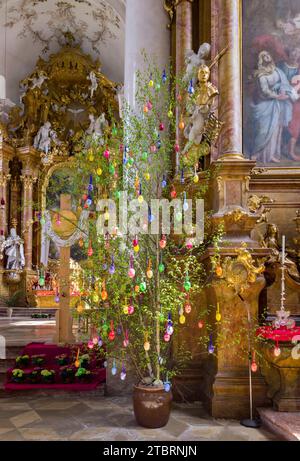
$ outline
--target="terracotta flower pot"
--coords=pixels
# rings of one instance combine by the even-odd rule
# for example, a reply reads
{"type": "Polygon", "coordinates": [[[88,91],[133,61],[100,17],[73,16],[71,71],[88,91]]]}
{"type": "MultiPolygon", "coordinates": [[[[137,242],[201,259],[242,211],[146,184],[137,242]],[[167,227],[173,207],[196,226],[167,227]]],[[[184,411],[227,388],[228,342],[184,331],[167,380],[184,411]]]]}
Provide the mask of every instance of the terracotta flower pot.
{"type": "Polygon", "coordinates": [[[147,428],[159,428],[165,426],[168,422],[170,416],[172,397],[172,392],[167,392],[163,388],[147,387],[139,385],[134,387],[133,394],[133,404],[135,417],[138,424],[147,428]]]}

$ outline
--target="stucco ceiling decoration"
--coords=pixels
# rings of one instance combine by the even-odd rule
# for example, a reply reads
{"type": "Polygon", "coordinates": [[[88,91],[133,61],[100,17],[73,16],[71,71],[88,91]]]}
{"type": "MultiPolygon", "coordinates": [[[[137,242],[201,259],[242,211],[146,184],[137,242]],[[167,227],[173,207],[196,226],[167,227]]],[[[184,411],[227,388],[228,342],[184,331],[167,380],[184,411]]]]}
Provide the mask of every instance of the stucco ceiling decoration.
{"type": "MultiPolygon", "coordinates": [[[[117,30],[120,29],[120,17],[111,5],[100,0],[77,0],[65,1],[41,0],[19,0],[7,9],[6,27],[11,28],[21,25],[21,29],[17,35],[20,39],[31,37],[34,42],[39,42],[42,46],[42,53],[47,53],[50,49],[51,45],[56,42],[60,45],[64,44],[65,35],[69,33],[73,35],[76,40],[76,44],[82,45],[87,41],[95,52],[100,54],[100,44],[106,44],[108,40],[115,39],[117,30]]],[[[5,5],[5,0],[0,0],[0,8],[2,12],[5,5]]]]}
{"type": "Polygon", "coordinates": [[[126,0],[0,0],[0,75],[5,75],[7,97],[18,104],[19,100],[19,82],[31,73],[39,57],[46,59],[52,54],[58,52],[66,43],[79,45],[83,52],[90,55],[95,60],[100,60],[102,72],[111,80],[123,83],[124,77],[124,57],[126,0]]]}

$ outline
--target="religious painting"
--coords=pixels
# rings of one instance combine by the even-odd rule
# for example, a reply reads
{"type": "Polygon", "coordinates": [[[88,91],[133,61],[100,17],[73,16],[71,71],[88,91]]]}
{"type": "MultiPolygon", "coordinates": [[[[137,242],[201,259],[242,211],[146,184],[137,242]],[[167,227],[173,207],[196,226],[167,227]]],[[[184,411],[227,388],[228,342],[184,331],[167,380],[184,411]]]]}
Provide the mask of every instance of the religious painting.
{"type": "Polygon", "coordinates": [[[243,0],[243,128],[244,152],[247,157],[256,161],[260,164],[272,166],[289,165],[300,165],[300,0],[243,0]]]}

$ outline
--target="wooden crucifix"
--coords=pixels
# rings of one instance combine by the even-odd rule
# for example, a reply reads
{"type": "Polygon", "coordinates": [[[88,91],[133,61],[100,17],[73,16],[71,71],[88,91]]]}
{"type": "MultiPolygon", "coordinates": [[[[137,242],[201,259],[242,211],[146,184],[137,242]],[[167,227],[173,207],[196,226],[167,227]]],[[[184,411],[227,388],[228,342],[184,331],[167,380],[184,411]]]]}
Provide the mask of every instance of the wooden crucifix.
{"type": "MultiPolygon", "coordinates": [[[[75,343],[75,338],[72,331],[72,315],[70,309],[70,247],[60,247],[60,259],[58,279],[59,283],[59,309],[56,314],[56,334],[54,340],[57,343],[75,343]]],[[[62,226],[63,224],[64,217],[64,212],[71,212],[71,195],[67,194],[61,194],[60,199],[60,207],[62,226]]]]}

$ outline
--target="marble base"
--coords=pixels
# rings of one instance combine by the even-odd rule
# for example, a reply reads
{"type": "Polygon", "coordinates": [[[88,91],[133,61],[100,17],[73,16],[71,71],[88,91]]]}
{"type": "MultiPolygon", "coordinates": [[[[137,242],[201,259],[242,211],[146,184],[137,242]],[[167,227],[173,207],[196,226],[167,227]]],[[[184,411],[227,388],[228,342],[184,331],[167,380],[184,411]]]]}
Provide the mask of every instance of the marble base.
{"type": "Polygon", "coordinates": [[[267,408],[259,408],[258,411],[264,426],[285,440],[292,441],[300,441],[300,412],[278,412],[274,410],[267,408]]]}

